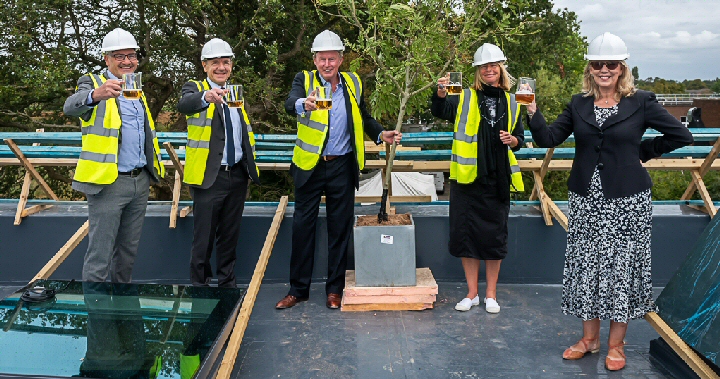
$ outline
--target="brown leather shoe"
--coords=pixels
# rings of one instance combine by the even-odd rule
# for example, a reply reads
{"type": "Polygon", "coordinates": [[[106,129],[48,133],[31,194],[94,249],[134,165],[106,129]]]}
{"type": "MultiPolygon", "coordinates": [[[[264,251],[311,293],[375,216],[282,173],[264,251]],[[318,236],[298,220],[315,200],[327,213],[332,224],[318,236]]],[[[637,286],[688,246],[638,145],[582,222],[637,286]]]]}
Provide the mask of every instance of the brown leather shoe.
{"type": "Polygon", "coordinates": [[[301,302],[306,301],[309,299],[307,297],[301,298],[296,297],[291,295],[287,295],[281,300],[276,304],[276,309],[284,309],[289,308],[294,306],[298,303],[301,302]]]}
{"type": "Polygon", "coordinates": [[[331,309],[337,309],[341,306],[342,295],[333,293],[329,293],[331,294],[328,294],[327,299],[326,306],[331,309]]]}

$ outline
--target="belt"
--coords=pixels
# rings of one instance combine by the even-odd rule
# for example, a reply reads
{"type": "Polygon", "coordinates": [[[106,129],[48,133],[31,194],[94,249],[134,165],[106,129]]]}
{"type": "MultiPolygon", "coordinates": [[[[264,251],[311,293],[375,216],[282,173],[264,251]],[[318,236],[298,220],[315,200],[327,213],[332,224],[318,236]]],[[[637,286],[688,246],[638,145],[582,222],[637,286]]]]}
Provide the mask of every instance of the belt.
{"type": "Polygon", "coordinates": [[[118,172],[118,175],[126,176],[135,177],[139,175],[143,172],[143,168],[136,168],[128,172],[118,172]]]}
{"type": "Polygon", "coordinates": [[[340,155],[324,155],[323,157],[322,155],[322,160],[328,162],[340,157],[340,155]]]}
{"type": "Polygon", "coordinates": [[[242,167],[242,164],[246,164],[244,160],[244,159],[239,161],[238,162],[231,166],[229,165],[220,165],[220,171],[230,171],[242,167]]]}

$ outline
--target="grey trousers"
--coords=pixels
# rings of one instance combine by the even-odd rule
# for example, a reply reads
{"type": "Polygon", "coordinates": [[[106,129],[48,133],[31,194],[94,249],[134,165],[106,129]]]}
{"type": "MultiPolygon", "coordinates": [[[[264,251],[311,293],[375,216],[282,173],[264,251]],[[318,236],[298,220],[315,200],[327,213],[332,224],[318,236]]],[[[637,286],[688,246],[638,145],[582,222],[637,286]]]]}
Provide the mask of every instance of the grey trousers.
{"type": "Polygon", "coordinates": [[[148,201],[150,180],[148,173],[144,170],[136,177],[124,176],[120,175],[114,183],[106,186],[98,193],[93,195],[88,194],[89,244],[84,260],[82,280],[88,282],[104,282],[109,274],[111,282],[120,283],[130,283],[132,278],[132,269],[137,252],[148,201]]]}

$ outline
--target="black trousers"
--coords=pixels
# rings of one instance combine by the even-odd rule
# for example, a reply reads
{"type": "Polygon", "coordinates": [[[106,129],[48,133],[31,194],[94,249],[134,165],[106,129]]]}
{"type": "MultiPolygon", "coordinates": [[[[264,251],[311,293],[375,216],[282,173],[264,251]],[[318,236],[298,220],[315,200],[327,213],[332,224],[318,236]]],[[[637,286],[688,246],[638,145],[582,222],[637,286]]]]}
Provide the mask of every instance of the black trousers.
{"type": "Polygon", "coordinates": [[[213,275],[210,261],[213,249],[215,246],[218,283],[219,287],[236,287],[235,272],[236,250],[249,179],[245,162],[241,161],[228,171],[221,168],[212,186],[206,189],[191,187],[190,191],[193,199],[194,224],[190,266],[190,274],[192,285],[197,286],[208,286],[213,275]]]}
{"type": "Polygon", "coordinates": [[[326,195],[326,205],[328,236],[328,267],[326,287],[326,293],[342,294],[344,288],[347,263],[347,252],[352,230],[354,214],[354,177],[355,173],[353,152],[329,161],[319,161],[308,181],[302,186],[295,189],[295,207],[293,219],[292,251],[290,265],[290,286],[289,295],[300,297],[308,297],[313,269],[316,237],[316,226],[322,194],[326,195]]]}

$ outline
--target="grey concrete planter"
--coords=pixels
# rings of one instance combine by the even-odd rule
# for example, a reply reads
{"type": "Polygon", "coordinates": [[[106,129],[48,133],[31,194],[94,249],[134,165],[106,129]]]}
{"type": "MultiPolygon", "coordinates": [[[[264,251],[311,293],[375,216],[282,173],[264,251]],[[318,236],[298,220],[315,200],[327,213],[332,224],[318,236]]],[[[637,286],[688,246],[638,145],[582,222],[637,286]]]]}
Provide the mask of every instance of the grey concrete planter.
{"type": "Polygon", "coordinates": [[[354,245],[356,285],[362,287],[389,287],[416,286],[415,226],[411,215],[411,225],[391,226],[357,226],[357,215],[354,228],[354,245]]]}

